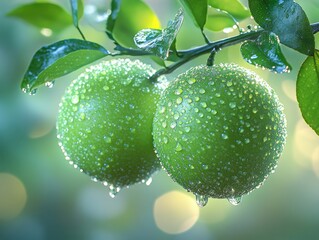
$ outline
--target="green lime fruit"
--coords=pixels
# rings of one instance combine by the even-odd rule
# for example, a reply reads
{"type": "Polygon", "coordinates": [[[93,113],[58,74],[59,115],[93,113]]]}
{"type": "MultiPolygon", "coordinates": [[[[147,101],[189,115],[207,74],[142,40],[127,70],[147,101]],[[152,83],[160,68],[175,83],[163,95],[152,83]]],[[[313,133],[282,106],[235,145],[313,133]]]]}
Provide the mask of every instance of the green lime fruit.
{"type": "Polygon", "coordinates": [[[57,134],[60,146],[67,160],[82,172],[86,173],[96,181],[100,181],[109,186],[111,197],[122,188],[143,181],[147,181],[156,170],[160,169],[160,163],[154,151],[152,135],[152,124],[157,102],[165,86],[165,79],[161,79],[158,83],[154,83],[149,79],[155,71],[151,66],[144,64],[137,60],[133,61],[126,59],[118,59],[109,61],[104,61],[85,70],[68,88],[60,104],[59,113],[57,121],[57,134]]]}
{"type": "Polygon", "coordinates": [[[238,204],[242,195],[246,194],[259,187],[269,175],[276,168],[278,159],[284,148],[286,136],[286,121],[282,105],[279,101],[277,96],[267,83],[252,72],[233,64],[221,64],[212,67],[202,66],[195,67],[180,75],[167,88],[159,101],[157,110],[154,118],[153,129],[154,145],[163,167],[174,180],[186,189],[196,195],[198,204],[204,207],[209,197],[216,198],[228,198],[231,203],[238,204]]]}

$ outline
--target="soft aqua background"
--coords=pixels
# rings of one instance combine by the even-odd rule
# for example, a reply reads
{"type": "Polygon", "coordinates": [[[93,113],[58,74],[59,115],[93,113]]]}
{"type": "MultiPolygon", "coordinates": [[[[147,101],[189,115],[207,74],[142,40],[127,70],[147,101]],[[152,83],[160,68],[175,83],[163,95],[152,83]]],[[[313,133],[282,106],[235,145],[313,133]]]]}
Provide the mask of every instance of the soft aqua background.
{"type": "MultiPolygon", "coordinates": [[[[4,173],[8,173],[20,180],[25,188],[27,196],[26,205],[17,217],[9,220],[0,220],[0,240],[72,240],[173,239],[274,239],[282,240],[319,239],[319,138],[302,120],[295,97],[295,82],[299,66],[306,57],[284,47],[283,49],[294,70],[289,74],[278,75],[250,66],[241,59],[238,45],[223,50],[217,55],[216,62],[234,62],[258,72],[276,91],[285,107],[288,123],[288,135],[287,144],[276,171],[266,182],[264,186],[245,197],[239,206],[232,206],[225,200],[210,200],[207,206],[200,210],[197,222],[191,229],[180,234],[172,235],[164,232],[157,225],[154,219],[154,203],[162,195],[173,190],[186,193],[163,172],[156,174],[150,187],[140,184],[124,190],[114,199],[110,198],[105,187],[90,180],[90,178],[73,169],[65,160],[58,146],[55,131],[55,123],[60,99],[66,87],[79,72],[69,75],[58,80],[53,89],[41,88],[34,97],[22,93],[19,86],[24,73],[35,51],[42,46],[64,38],[79,37],[78,33],[71,27],[59,34],[48,37],[42,36],[39,30],[17,19],[5,17],[6,13],[17,6],[32,1],[22,0],[0,0],[0,186],[4,173]]],[[[179,49],[203,44],[202,38],[187,16],[178,39],[179,49]]],[[[173,17],[179,7],[177,0],[146,0],[158,14],[164,27],[169,19],[173,17]]],[[[103,33],[94,31],[92,18],[87,17],[82,20],[84,34],[92,41],[96,41],[110,49],[110,45],[103,33]]],[[[298,1],[309,16],[311,22],[319,21],[319,0],[298,1]]],[[[196,64],[205,63],[207,55],[187,64],[168,77],[172,79],[175,75],[196,64]]],[[[109,1],[86,0],[84,4],[105,7],[109,6],[109,1]]],[[[207,33],[211,39],[220,39],[228,36],[224,33],[207,33]]],[[[61,4],[68,10],[68,1],[59,0],[61,4]]],[[[0,200],[8,198],[0,189],[0,200]]],[[[319,38],[317,33],[317,49],[319,38]]],[[[249,23],[243,23],[242,28],[249,23]]],[[[96,25],[99,30],[101,26],[96,25]]]]}

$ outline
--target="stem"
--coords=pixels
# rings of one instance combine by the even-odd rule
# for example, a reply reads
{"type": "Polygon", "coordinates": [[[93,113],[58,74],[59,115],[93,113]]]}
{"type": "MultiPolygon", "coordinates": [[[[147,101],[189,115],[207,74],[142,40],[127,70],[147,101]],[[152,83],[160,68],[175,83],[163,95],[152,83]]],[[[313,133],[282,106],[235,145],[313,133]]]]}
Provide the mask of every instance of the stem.
{"type": "Polygon", "coordinates": [[[80,26],[76,26],[77,29],[81,36],[84,41],[86,41],[86,39],[83,33],[79,27],[80,26]]]}
{"type": "MultiPolygon", "coordinates": [[[[264,29],[260,29],[260,30],[248,32],[233,37],[227,38],[214,42],[212,42],[202,46],[188,50],[178,52],[178,56],[180,57],[180,60],[163,69],[158,70],[151,78],[152,81],[156,81],[157,78],[162,75],[171,73],[185,63],[204,54],[210,53],[211,52],[218,51],[222,48],[238,44],[238,43],[243,42],[249,40],[253,40],[257,38],[261,33],[265,31],[264,29]]],[[[311,26],[314,34],[319,32],[319,22],[311,24],[311,26]]],[[[167,59],[170,60],[170,57],[167,59]]],[[[210,64],[210,62],[207,63],[210,64]]]]}
{"type": "MultiPolygon", "coordinates": [[[[185,63],[204,54],[211,53],[209,52],[215,51],[215,52],[219,50],[224,47],[230,46],[248,40],[256,39],[264,30],[257,30],[259,31],[255,31],[242,34],[232,37],[209,43],[206,45],[202,46],[189,50],[183,51],[179,51],[178,54],[180,56],[180,60],[163,69],[158,70],[152,77],[152,80],[155,81],[158,77],[162,75],[171,73],[179,67],[185,63]]],[[[170,58],[167,59],[170,60],[170,58]]]]}
{"type": "Polygon", "coordinates": [[[316,23],[312,24],[311,24],[313,32],[313,34],[315,34],[319,32],[319,22],[316,23]]]}

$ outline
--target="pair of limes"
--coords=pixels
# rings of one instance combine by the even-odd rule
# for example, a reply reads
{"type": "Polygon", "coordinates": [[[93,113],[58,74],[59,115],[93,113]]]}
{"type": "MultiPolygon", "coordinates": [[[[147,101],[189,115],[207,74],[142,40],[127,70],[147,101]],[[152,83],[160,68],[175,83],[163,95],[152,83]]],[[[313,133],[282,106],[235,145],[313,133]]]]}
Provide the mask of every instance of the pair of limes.
{"type": "Polygon", "coordinates": [[[82,171],[97,180],[109,185],[112,194],[127,186],[149,179],[153,173],[163,167],[172,178],[186,189],[194,193],[203,205],[208,197],[235,199],[251,191],[260,185],[275,168],[285,142],[286,132],[286,124],[282,106],[274,92],[269,85],[252,72],[233,64],[222,64],[211,67],[205,66],[195,67],[180,75],[168,85],[165,79],[161,78],[155,83],[149,79],[155,71],[151,67],[140,62],[126,59],[106,61],[90,67],[71,84],[61,102],[57,125],[59,142],[66,158],[82,171]]]}

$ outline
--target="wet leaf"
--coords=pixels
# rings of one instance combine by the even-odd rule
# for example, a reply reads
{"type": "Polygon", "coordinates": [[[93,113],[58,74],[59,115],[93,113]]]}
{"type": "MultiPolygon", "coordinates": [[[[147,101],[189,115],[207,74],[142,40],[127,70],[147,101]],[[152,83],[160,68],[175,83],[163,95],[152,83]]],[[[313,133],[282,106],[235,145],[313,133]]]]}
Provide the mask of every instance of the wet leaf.
{"type": "Polygon", "coordinates": [[[20,88],[25,92],[30,93],[40,86],[46,83],[51,82],[56,79],[78,69],[83,66],[93,62],[108,55],[110,53],[101,46],[95,43],[76,39],[70,39],[66,40],[63,40],[41,48],[35,54],[25,75],[20,88]]]}
{"type": "Polygon", "coordinates": [[[46,28],[53,30],[52,31],[57,33],[61,31],[72,24],[72,18],[63,8],[58,5],[52,3],[41,2],[34,3],[23,5],[13,10],[6,15],[18,18],[36,27],[41,29],[46,28]]]}
{"type": "Polygon", "coordinates": [[[281,73],[288,72],[291,70],[291,66],[289,64],[286,60],[280,48],[279,40],[276,34],[269,32],[264,32],[254,41],[248,41],[242,44],[241,51],[242,55],[247,62],[251,64],[261,66],[269,69],[276,72],[281,73]]]}
{"type": "Polygon", "coordinates": [[[267,1],[253,0],[249,0],[249,6],[253,16],[255,20],[260,26],[269,31],[273,32],[279,36],[281,43],[304,54],[309,55],[313,55],[315,46],[314,42],[314,38],[311,26],[307,17],[301,6],[292,0],[275,0],[267,1]]]}
{"type": "Polygon", "coordinates": [[[120,6],[121,0],[112,0],[111,5],[111,13],[107,19],[106,26],[106,32],[107,34],[111,40],[114,40],[113,33],[114,26],[120,10],[120,6]]]}
{"type": "Polygon", "coordinates": [[[192,18],[195,24],[200,27],[201,30],[203,30],[203,28],[206,22],[207,8],[207,0],[180,0],[180,1],[184,8],[189,14],[192,18]]]}
{"type": "Polygon", "coordinates": [[[250,16],[250,13],[248,9],[238,0],[208,0],[208,5],[214,8],[222,10],[227,12],[231,15],[238,21],[240,21],[250,16]]]}
{"type": "Polygon", "coordinates": [[[73,25],[76,27],[78,27],[78,24],[79,20],[83,15],[83,5],[82,0],[70,0],[71,5],[72,17],[73,21],[73,25]]]}
{"type": "Polygon", "coordinates": [[[234,20],[228,15],[224,12],[220,11],[217,11],[216,9],[209,7],[208,10],[207,19],[205,27],[206,28],[212,31],[221,31],[227,28],[232,28],[235,24],[234,20]]]}
{"type": "Polygon", "coordinates": [[[319,50],[315,50],[314,56],[309,56],[302,65],[298,74],[297,83],[297,98],[302,115],[305,120],[310,127],[319,135],[319,117],[318,119],[319,113],[319,50]]]}
{"type": "Polygon", "coordinates": [[[180,9],[173,20],[169,22],[166,28],[162,30],[152,29],[144,29],[137,33],[134,38],[135,44],[140,48],[148,52],[150,52],[163,59],[167,59],[170,50],[179,31],[183,21],[184,16],[182,10],[180,9]]]}
{"type": "Polygon", "coordinates": [[[153,11],[144,1],[140,0],[120,0],[122,1],[114,1],[118,3],[120,2],[120,8],[115,20],[110,22],[115,25],[113,25],[112,34],[114,38],[118,42],[122,45],[128,47],[135,47],[134,41],[133,39],[136,33],[143,29],[151,28],[152,29],[160,29],[161,27],[160,23],[156,15],[153,11]]]}

